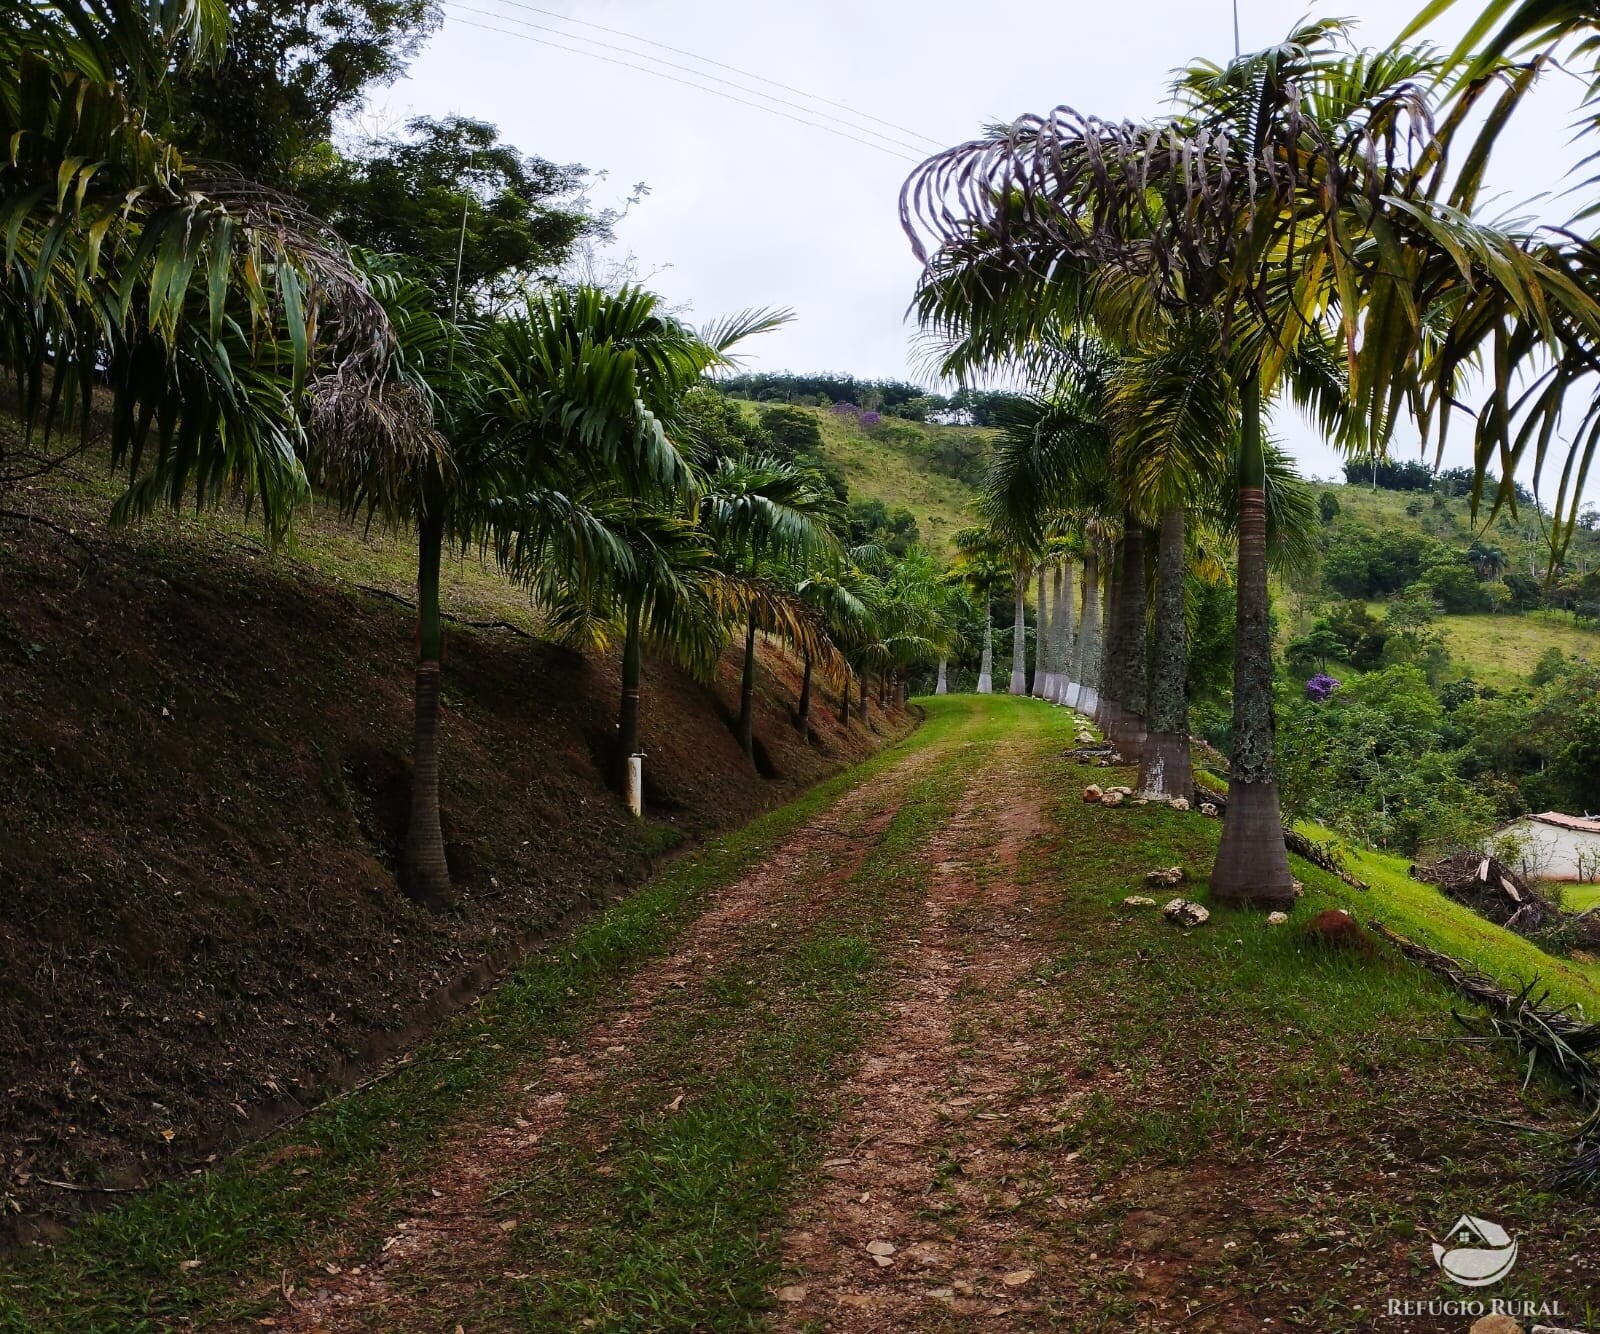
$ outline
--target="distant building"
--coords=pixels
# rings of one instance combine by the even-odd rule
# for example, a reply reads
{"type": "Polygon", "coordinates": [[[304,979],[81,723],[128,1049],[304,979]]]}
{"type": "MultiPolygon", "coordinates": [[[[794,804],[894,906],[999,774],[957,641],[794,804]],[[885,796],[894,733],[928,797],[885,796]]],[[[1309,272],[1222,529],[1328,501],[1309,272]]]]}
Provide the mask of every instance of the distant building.
{"type": "Polygon", "coordinates": [[[1522,859],[1528,874],[1537,878],[1561,882],[1600,882],[1600,818],[1587,816],[1581,817],[1552,812],[1524,816],[1499,831],[1499,836],[1512,835],[1527,848],[1522,859]]]}

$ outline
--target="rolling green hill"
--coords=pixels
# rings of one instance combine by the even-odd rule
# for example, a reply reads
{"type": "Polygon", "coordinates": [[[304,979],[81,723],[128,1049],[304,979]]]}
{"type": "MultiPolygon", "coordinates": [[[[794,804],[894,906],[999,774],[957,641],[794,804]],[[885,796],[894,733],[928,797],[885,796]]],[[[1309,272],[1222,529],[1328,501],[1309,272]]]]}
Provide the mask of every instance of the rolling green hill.
{"type": "Polygon", "coordinates": [[[1290,579],[1278,591],[1280,640],[1284,645],[1306,633],[1342,601],[1361,600],[1373,617],[1383,620],[1393,602],[1411,592],[1435,608],[1433,627],[1451,657],[1444,679],[1467,678],[1501,689],[1524,683],[1542,656],[1554,649],[1568,656],[1600,661],[1600,621],[1575,615],[1571,608],[1593,600],[1593,571],[1600,567],[1600,531],[1579,531],[1572,541],[1564,568],[1548,581],[1546,535],[1531,505],[1490,519],[1485,511],[1474,518],[1467,496],[1382,490],[1360,485],[1313,483],[1316,494],[1334,513],[1324,512],[1321,533],[1322,558],[1317,570],[1290,579]],[[1371,554],[1369,586],[1361,587],[1361,557],[1351,554],[1359,546],[1371,554]],[[1457,584],[1447,587],[1428,571],[1441,565],[1452,567],[1457,584]]]}
{"type": "MultiPolygon", "coordinates": [[[[877,498],[892,509],[904,507],[917,518],[922,543],[944,558],[949,557],[952,535],[960,528],[976,522],[975,502],[986,444],[995,432],[983,428],[934,425],[885,416],[877,425],[863,426],[853,414],[806,406],[800,410],[815,418],[822,435],[822,456],[839,469],[848,484],[852,500],[877,498]]],[[[769,405],[744,401],[743,408],[752,418],[769,405]]]]}

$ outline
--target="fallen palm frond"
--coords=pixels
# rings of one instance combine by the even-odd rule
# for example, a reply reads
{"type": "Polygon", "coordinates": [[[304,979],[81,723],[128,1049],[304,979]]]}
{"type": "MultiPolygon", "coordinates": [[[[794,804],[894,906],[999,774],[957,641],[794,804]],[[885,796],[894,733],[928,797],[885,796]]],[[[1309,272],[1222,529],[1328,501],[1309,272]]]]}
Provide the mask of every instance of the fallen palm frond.
{"type": "Polygon", "coordinates": [[[1479,1038],[1511,1044],[1526,1062],[1528,1077],[1541,1065],[1574,1092],[1585,1118],[1571,1138],[1575,1151],[1571,1160],[1551,1173],[1548,1184],[1555,1188],[1586,1188],[1600,1190],[1600,1022],[1589,1022],[1580,1009],[1554,1005],[1535,977],[1515,993],[1506,990],[1476,968],[1410,940],[1375,920],[1369,926],[1397,947],[1407,958],[1423,966],[1489,1013],[1482,1019],[1455,1012],[1457,1021],[1479,1038]]]}
{"type": "MultiPolygon", "coordinates": [[[[1283,832],[1285,844],[1288,850],[1337,877],[1344,883],[1356,889],[1369,890],[1369,885],[1349,872],[1336,848],[1330,844],[1317,843],[1285,825],[1283,832]]],[[[1208,794],[1204,799],[1216,804],[1216,796],[1208,794]]]]}

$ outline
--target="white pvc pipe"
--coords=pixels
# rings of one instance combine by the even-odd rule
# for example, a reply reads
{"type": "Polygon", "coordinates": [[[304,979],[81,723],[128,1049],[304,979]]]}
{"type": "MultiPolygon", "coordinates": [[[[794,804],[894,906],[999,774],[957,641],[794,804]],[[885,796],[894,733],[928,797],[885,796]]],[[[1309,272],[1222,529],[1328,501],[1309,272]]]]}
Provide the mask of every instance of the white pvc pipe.
{"type": "Polygon", "coordinates": [[[642,774],[644,754],[633,754],[628,758],[626,800],[628,808],[634,817],[643,817],[643,781],[642,774]]]}

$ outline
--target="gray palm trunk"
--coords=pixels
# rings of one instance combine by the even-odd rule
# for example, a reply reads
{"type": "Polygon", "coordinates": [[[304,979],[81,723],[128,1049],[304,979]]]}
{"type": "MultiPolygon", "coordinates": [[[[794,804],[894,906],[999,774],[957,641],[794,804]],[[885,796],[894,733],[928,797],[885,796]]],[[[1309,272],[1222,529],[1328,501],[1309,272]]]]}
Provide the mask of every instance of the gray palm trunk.
{"type": "Polygon", "coordinates": [[[986,602],[985,613],[984,638],[980,666],[980,671],[976,691],[980,694],[990,694],[993,690],[992,677],[993,655],[993,623],[992,606],[986,602]]]}
{"type": "Polygon", "coordinates": [[[1099,582],[1099,555],[1097,549],[1091,545],[1084,559],[1082,623],[1077,646],[1075,673],[1081,688],[1076,706],[1082,712],[1092,717],[1096,712],[1098,701],[1100,647],[1099,582]]]}
{"type": "Polygon", "coordinates": [[[1157,588],[1154,624],[1153,669],[1149,685],[1148,734],[1141,755],[1139,794],[1153,800],[1190,799],[1194,789],[1187,706],[1187,632],[1185,606],[1186,539],[1184,510],[1175,507],[1162,517],[1157,558],[1157,588]]]}
{"type": "Polygon", "coordinates": [[[1044,698],[1054,703],[1060,703],[1065,679],[1064,666],[1061,655],[1060,634],[1063,614],[1062,599],[1062,567],[1058,561],[1052,567],[1050,574],[1048,621],[1041,632],[1043,645],[1040,656],[1047,661],[1044,698]]]}
{"type": "Polygon", "coordinates": [[[1021,567],[1015,577],[1014,623],[1012,665],[1009,688],[1009,693],[1015,696],[1026,695],[1027,688],[1025,604],[1026,584],[1026,568],[1021,567]]]}
{"type": "Polygon", "coordinates": [[[1097,703],[1093,718],[1105,736],[1112,738],[1118,713],[1117,701],[1119,684],[1116,673],[1118,662],[1118,619],[1119,549],[1112,544],[1104,561],[1104,582],[1101,632],[1098,645],[1097,676],[1097,703]]]}
{"type": "Polygon", "coordinates": [[[1057,685],[1056,702],[1075,707],[1077,691],[1076,674],[1072,668],[1074,647],[1073,571],[1071,561],[1065,561],[1057,570],[1057,615],[1054,630],[1056,639],[1057,685]]]}
{"type": "Polygon", "coordinates": [[[936,688],[935,695],[944,695],[948,693],[947,669],[947,660],[943,656],[939,661],[936,688]]]}
{"type": "Polygon", "coordinates": [[[1294,884],[1284,843],[1274,755],[1273,672],[1266,555],[1265,464],[1261,428],[1259,383],[1253,376],[1242,385],[1242,424],[1239,475],[1238,557],[1233,712],[1228,803],[1222,836],[1209,881],[1213,892],[1220,900],[1266,908],[1288,908],[1294,903],[1294,884]]]}
{"type": "Polygon", "coordinates": [[[1035,698],[1047,699],[1051,673],[1049,661],[1049,611],[1047,599],[1047,573],[1042,563],[1036,571],[1036,638],[1034,675],[1031,693],[1035,698]]]}
{"type": "Polygon", "coordinates": [[[1144,740],[1148,690],[1147,637],[1147,596],[1143,528],[1130,517],[1123,545],[1123,559],[1118,580],[1117,643],[1118,714],[1115,739],[1120,749],[1128,755],[1138,754],[1144,740]]]}

